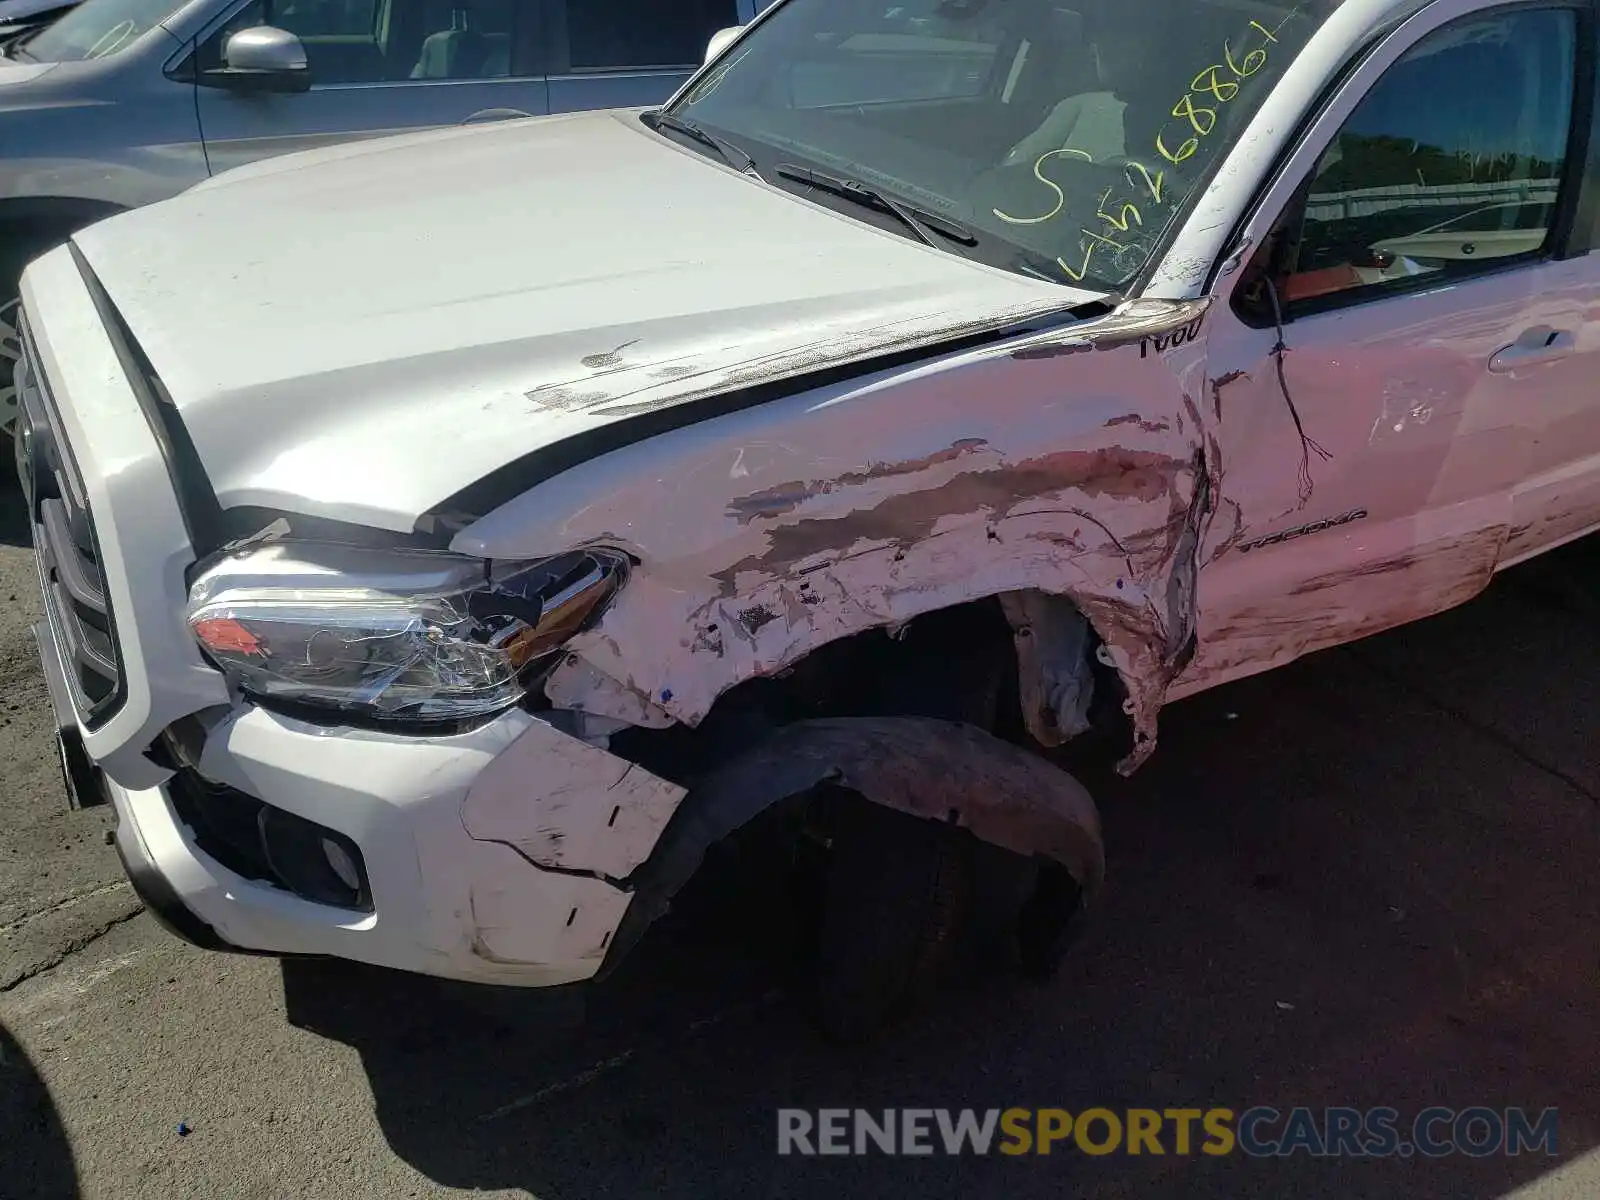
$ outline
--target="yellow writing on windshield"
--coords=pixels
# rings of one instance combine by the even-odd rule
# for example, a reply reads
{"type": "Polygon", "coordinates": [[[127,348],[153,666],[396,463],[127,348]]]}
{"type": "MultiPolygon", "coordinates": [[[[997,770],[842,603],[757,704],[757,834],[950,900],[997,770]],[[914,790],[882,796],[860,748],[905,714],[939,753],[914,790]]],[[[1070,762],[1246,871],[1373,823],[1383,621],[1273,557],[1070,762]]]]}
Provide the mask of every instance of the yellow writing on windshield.
{"type": "Polygon", "coordinates": [[[1147,168],[1143,164],[1130,159],[1125,164],[1124,175],[1127,179],[1130,187],[1136,186],[1135,181],[1127,175],[1131,171],[1136,171],[1140,176],[1146,189],[1154,202],[1158,204],[1163,200],[1164,171],[1157,171],[1153,178],[1147,168]]]}
{"type": "Polygon", "coordinates": [[[1096,215],[1110,226],[1125,233],[1130,227],[1130,223],[1143,226],[1142,216],[1136,205],[1129,201],[1121,201],[1119,214],[1110,213],[1105,210],[1113,188],[1107,188],[1101,197],[1096,215]]]}
{"type": "MultiPolygon", "coordinates": [[[[1155,135],[1154,148],[1162,160],[1175,165],[1192,157],[1217,126],[1221,109],[1241,93],[1241,81],[1259,72],[1268,63],[1268,48],[1278,42],[1278,33],[1301,13],[1296,7],[1272,30],[1252,19],[1249,28],[1265,40],[1239,56],[1230,39],[1223,42],[1222,61],[1199,70],[1171,110],[1172,118],[1183,123],[1172,137],[1176,147],[1168,145],[1169,129],[1164,128],[1155,135]]],[[[1054,261],[1073,283],[1081,282],[1089,273],[1090,263],[1097,251],[1150,253],[1150,246],[1134,232],[1145,227],[1145,218],[1137,202],[1146,199],[1160,206],[1165,200],[1165,171],[1152,169],[1133,157],[1111,159],[1111,165],[1120,165],[1130,193],[1113,201],[1114,186],[1101,194],[1095,216],[1104,223],[1098,230],[1081,227],[1080,258],[1075,266],[1059,256],[1054,261]]],[[[1094,164],[1092,156],[1077,149],[1057,149],[1040,154],[1033,166],[1033,175],[1054,193],[1055,201],[1046,212],[1033,216],[1017,216],[992,208],[995,217],[1012,224],[1035,226],[1059,217],[1067,202],[1063,189],[1043,173],[1044,164],[1054,157],[1068,156],[1094,164]]]]}
{"type": "MultiPolygon", "coordinates": [[[[1087,275],[1090,262],[1096,250],[1105,249],[1120,253],[1145,249],[1145,243],[1136,237],[1112,237],[1129,234],[1134,226],[1144,227],[1144,217],[1138,205],[1130,197],[1112,202],[1113,186],[1101,194],[1096,214],[1105,224],[1100,231],[1080,228],[1083,240],[1080,244],[1082,258],[1076,268],[1060,257],[1054,261],[1073,283],[1081,282],[1087,275]]],[[[1124,178],[1130,190],[1141,187],[1155,204],[1163,202],[1165,173],[1158,170],[1154,174],[1143,164],[1133,159],[1121,159],[1124,178]]],[[[1005,216],[995,210],[997,216],[1005,216]]]]}
{"type": "Polygon", "coordinates": [[[1046,152],[1035,161],[1032,172],[1036,178],[1056,194],[1056,202],[1049,212],[1033,217],[1018,217],[993,209],[994,216],[1009,223],[1022,225],[1037,224],[1050,220],[1059,214],[1065,203],[1065,194],[1059,186],[1042,173],[1042,167],[1051,157],[1062,156],[1072,156],[1093,164],[1093,158],[1085,152],[1077,149],[1065,148],[1046,152]]]}
{"type": "Polygon", "coordinates": [[[1240,89],[1239,81],[1259,72],[1268,60],[1267,45],[1276,44],[1278,32],[1300,13],[1296,8],[1272,31],[1253,19],[1250,28],[1261,35],[1267,44],[1253,48],[1236,62],[1231,42],[1225,41],[1223,47],[1223,62],[1205,67],[1191,81],[1188,89],[1171,111],[1172,117],[1185,121],[1188,125],[1176,136],[1182,139],[1174,150],[1166,144],[1166,129],[1156,135],[1156,149],[1169,163],[1181,163],[1196,153],[1202,140],[1216,128],[1220,107],[1236,97],[1240,89]],[[1203,101],[1209,97],[1213,104],[1196,103],[1197,98],[1203,101]],[[1234,77],[1225,78],[1224,72],[1234,77]]]}

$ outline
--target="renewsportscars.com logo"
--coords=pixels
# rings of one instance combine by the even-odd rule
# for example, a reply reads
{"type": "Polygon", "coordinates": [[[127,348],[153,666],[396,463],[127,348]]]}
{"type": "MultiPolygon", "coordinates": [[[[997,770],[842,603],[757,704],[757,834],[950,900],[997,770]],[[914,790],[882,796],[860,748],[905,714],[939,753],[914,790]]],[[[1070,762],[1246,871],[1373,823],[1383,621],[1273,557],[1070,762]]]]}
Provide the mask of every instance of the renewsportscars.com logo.
{"type": "Polygon", "coordinates": [[[779,1109],[777,1150],[780,1155],[1048,1155],[1056,1151],[1100,1156],[1118,1154],[1139,1155],[1289,1157],[1303,1153],[1312,1157],[1422,1157],[1557,1154],[1558,1109],[1429,1107],[1406,1119],[1396,1108],[1298,1107],[1287,1110],[1258,1105],[1239,1111],[1226,1107],[1149,1109],[1092,1107],[1075,1112],[1063,1108],[951,1109],[779,1109]]]}

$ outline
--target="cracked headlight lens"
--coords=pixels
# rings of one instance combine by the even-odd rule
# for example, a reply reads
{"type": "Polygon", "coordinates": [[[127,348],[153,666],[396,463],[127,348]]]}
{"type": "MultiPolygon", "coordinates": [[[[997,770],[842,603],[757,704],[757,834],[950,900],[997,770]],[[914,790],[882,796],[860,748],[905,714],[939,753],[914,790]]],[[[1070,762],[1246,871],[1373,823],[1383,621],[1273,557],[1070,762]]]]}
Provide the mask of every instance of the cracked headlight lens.
{"type": "Polygon", "coordinates": [[[248,550],[209,566],[191,587],[186,621],[205,654],[243,693],[260,699],[290,701],[391,720],[451,721],[490,714],[520,701],[531,678],[559,647],[600,615],[625,580],[628,560],[620,553],[594,548],[535,562],[493,563],[442,552],[375,549],[284,540],[248,550]]]}

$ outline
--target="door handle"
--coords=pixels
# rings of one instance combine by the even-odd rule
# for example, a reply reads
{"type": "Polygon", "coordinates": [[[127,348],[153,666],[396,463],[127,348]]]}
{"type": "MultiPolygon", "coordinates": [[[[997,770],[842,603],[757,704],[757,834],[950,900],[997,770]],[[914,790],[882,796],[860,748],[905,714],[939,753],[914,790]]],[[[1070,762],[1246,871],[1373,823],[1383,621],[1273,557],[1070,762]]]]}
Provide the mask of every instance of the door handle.
{"type": "Polygon", "coordinates": [[[1573,332],[1538,326],[1523,332],[1515,342],[1496,351],[1489,360],[1488,371],[1504,375],[1518,368],[1536,365],[1560,359],[1573,352],[1577,346],[1573,332]]]}

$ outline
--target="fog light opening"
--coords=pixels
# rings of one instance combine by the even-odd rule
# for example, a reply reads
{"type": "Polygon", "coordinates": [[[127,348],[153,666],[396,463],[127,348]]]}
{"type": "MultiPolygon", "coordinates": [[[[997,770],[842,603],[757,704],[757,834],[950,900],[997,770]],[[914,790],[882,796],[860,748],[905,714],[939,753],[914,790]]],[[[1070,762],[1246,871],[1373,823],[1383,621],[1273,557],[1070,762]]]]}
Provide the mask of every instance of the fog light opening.
{"type": "Polygon", "coordinates": [[[263,805],[257,817],[259,837],[268,864],[280,884],[302,898],[320,904],[372,912],[360,851],[344,836],[285,811],[263,805]]]}
{"type": "Polygon", "coordinates": [[[359,892],[361,888],[360,874],[349,852],[341,845],[325,836],[321,841],[322,850],[330,868],[353,892],[359,892]]]}

